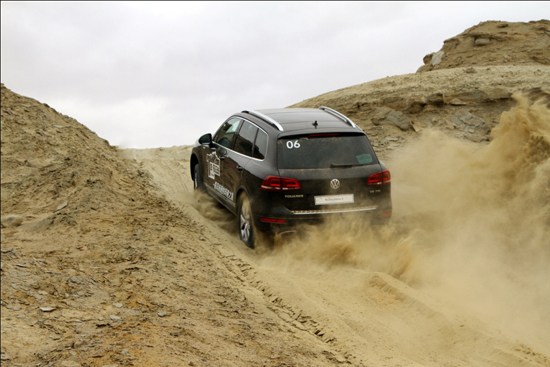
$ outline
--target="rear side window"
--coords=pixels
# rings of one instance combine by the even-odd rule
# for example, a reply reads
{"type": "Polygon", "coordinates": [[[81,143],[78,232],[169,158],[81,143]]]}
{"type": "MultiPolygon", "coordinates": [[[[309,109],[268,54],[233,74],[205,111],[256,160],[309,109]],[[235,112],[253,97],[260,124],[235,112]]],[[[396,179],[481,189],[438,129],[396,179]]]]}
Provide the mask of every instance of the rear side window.
{"type": "Polygon", "coordinates": [[[362,135],[320,134],[314,134],[306,136],[288,137],[278,140],[277,145],[279,168],[292,169],[302,169],[325,168],[348,167],[373,164],[378,162],[371,146],[366,136],[362,135]]]}
{"type": "Polygon", "coordinates": [[[267,133],[261,130],[259,130],[257,135],[256,140],[254,147],[253,157],[256,158],[260,159],[264,159],[266,155],[268,138],[267,133]]]}
{"type": "Polygon", "coordinates": [[[253,152],[254,142],[256,138],[256,135],[258,131],[258,128],[247,121],[244,121],[241,128],[239,132],[235,143],[234,150],[245,155],[252,156],[253,152]]]}

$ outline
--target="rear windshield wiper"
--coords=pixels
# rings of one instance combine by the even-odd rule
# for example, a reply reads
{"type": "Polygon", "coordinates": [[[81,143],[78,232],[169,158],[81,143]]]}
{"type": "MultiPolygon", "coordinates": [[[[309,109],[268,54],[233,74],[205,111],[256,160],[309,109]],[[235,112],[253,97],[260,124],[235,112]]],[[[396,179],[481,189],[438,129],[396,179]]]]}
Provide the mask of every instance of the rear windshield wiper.
{"type": "Polygon", "coordinates": [[[361,165],[362,164],[344,163],[331,163],[330,167],[333,168],[349,168],[361,165]]]}

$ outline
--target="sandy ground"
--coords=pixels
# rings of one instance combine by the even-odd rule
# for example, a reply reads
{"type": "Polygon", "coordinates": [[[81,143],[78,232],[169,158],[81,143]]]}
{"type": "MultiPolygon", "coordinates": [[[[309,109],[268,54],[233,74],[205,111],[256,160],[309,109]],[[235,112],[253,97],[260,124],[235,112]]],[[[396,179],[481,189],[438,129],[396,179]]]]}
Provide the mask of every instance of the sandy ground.
{"type": "Polygon", "coordinates": [[[531,238],[538,230],[548,235],[548,228],[536,228],[543,223],[528,216],[527,211],[548,214],[547,200],[539,211],[523,202],[544,194],[550,199],[548,181],[531,182],[523,189],[521,167],[512,167],[505,154],[511,144],[517,147],[535,144],[534,151],[524,153],[524,159],[534,162],[530,155],[546,157],[531,169],[544,171],[544,179],[548,179],[549,141],[541,145],[539,133],[550,138],[547,111],[529,106],[527,100],[504,117],[490,146],[477,146],[432,132],[395,154],[389,164],[394,168],[396,216],[395,223],[380,231],[365,228],[361,222],[330,223],[321,228],[309,228],[302,237],[284,239],[284,243],[268,254],[255,254],[238,242],[230,214],[212,204],[207,198],[193,198],[187,163],[190,148],[173,148],[158,150],[126,150],[125,156],[134,158],[142,168],[150,172],[161,193],[198,221],[209,220],[221,224],[210,228],[211,233],[224,239],[218,250],[220,255],[248,268],[245,276],[251,284],[261,283],[260,289],[275,304],[284,309],[289,322],[339,351],[347,364],[375,366],[438,366],[549,365],[550,339],[548,270],[549,248],[545,237],[531,238]],[[423,168],[430,172],[438,172],[432,183],[423,183],[427,174],[411,168],[409,157],[428,154],[436,146],[441,157],[432,160],[423,168]],[[528,108],[540,114],[537,121],[521,120],[528,108]],[[456,167],[473,166],[465,183],[456,167]],[[512,212],[527,216],[519,226],[508,227],[517,220],[512,212]],[[520,237],[526,249],[521,251],[511,248],[520,237]],[[484,207],[478,206],[478,214],[471,210],[480,199],[486,200],[484,207]],[[514,181],[490,187],[505,178],[514,181]],[[521,200],[514,197],[512,191],[522,191],[521,200]],[[518,169],[516,178],[507,176],[514,168],[518,169]],[[454,197],[449,197],[448,188],[453,187],[454,197]],[[503,202],[503,194],[511,201],[503,202]]]}
{"type": "Polygon", "coordinates": [[[380,230],[372,230],[359,221],[333,222],[305,229],[300,236],[286,238],[270,251],[251,251],[238,240],[233,217],[207,197],[194,194],[188,168],[190,147],[118,151],[81,124],[36,101],[2,87],[2,365],[11,366],[320,366],[550,366],[549,263],[550,136],[548,106],[519,98],[516,107],[503,116],[490,144],[477,144],[427,129],[413,142],[404,145],[386,158],[393,174],[395,216],[391,224],[380,230]],[[428,157],[419,169],[419,156],[428,157]]]}

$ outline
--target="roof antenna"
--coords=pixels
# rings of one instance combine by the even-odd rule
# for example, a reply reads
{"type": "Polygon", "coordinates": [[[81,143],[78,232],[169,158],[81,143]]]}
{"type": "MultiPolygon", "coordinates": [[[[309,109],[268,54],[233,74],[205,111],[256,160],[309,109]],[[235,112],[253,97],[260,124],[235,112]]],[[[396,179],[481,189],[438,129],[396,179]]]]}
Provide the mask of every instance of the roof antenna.
{"type": "Polygon", "coordinates": [[[316,129],[318,127],[318,123],[316,119],[313,124],[313,125],[316,129]]]}

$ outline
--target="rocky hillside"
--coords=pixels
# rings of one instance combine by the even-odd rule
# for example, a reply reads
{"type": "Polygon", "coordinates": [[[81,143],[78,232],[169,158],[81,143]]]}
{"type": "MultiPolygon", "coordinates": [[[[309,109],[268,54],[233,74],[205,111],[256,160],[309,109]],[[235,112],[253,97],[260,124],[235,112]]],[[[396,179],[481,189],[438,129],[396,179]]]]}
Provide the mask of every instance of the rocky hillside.
{"type": "Polygon", "coordinates": [[[424,57],[425,64],[417,73],[389,77],[337,90],[297,103],[295,107],[316,107],[324,105],[334,108],[348,115],[368,133],[383,158],[424,128],[437,128],[453,136],[477,142],[490,140],[490,132],[499,120],[501,113],[510,109],[515,104],[513,96],[516,92],[526,94],[532,101],[550,96],[550,21],[542,20],[528,23],[484,22],[445,42],[442,50],[424,57]]]}
{"type": "MultiPolygon", "coordinates": [[[[152,185],[150,173],[122,157],[119,151],[78,122],[33,99],[18,95],[2,85],[1,92],[1,226],[1,248],[2,366],[157,366],[180,365],[201,366],[258,365],[263,360],[271,360],[273,365],[329,365],[340,353],[305,331],[299,338],[282,331],[289,326],[277,316],[281,308],[270,303],[269,297],[239,277],[240,269],[231,262],[224,263],[215,250],[220,240],[205,232],[205,226],[162,197],[152,185]],[[237,356],[240,348],[250,348],[255,353],[237,356]],[[264,339],[277,340],[276,344],[258,342],[264,339]]],[[[187,157],[180,156],[173,159],[183,163],[187,157]]],[[[180,182],[189,178],[178,177],[180,182]]]]}
{"type": "Polygon", "coordinates": [[[422,72],[427,71],[472,66],[521,65],[550,66],[550,20],[541,20],[524,23],[512,23],[500,21],[490,21],[481,23],[468,29],[461,34],[444,41],[442,49],[436,52],[424,56],[424,65],[417,71],[422,72]]]}

